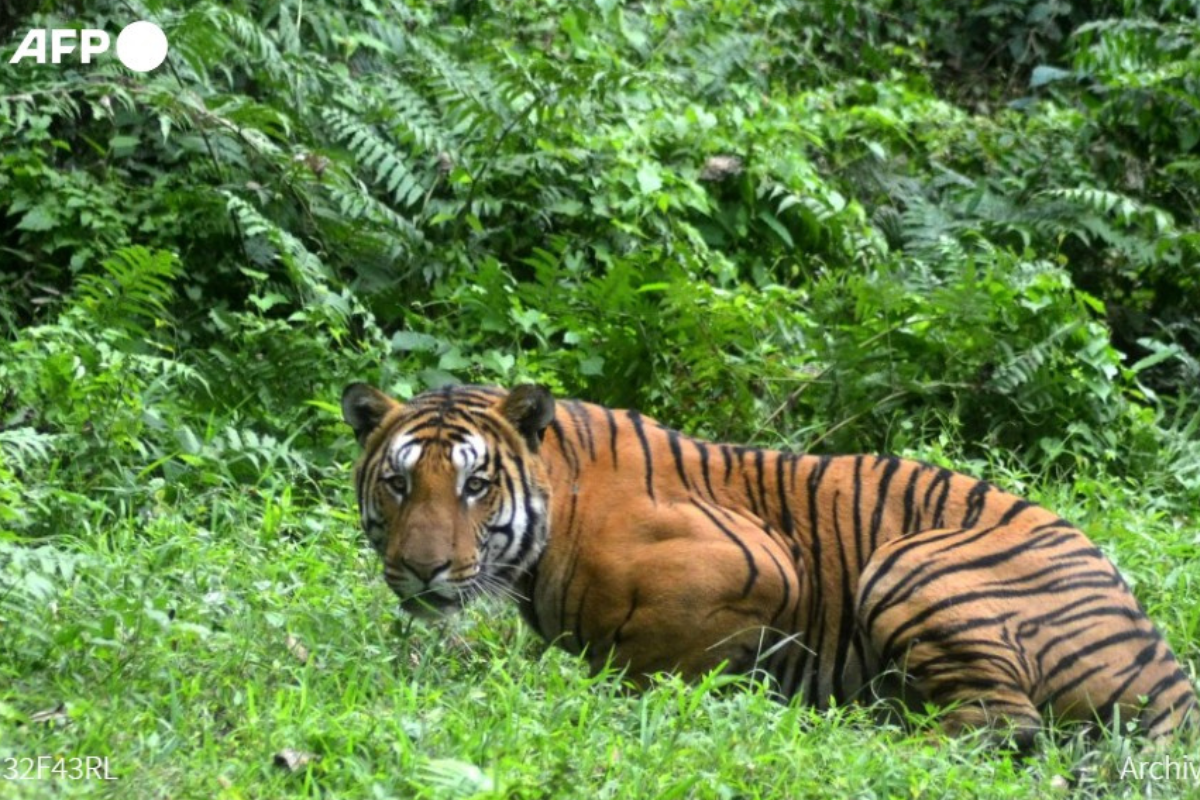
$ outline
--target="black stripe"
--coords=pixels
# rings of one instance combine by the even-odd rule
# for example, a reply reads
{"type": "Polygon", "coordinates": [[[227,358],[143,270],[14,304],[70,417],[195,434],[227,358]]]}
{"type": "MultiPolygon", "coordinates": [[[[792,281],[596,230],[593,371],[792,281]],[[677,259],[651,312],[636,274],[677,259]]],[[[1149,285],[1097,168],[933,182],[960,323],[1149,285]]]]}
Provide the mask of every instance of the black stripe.
{"type": "Polygon", "coordinates": [[[778,452],[776,456],[776,488],[778,497],[780,524],[784,535],[790,539],[794,538],[794,523],[789,504],[787,487],[784,480],[784,465],[785,459],[791,459],[794,463],[795,457],[778,452]]]}
{"type": "MultiPolygon", "coordinates": [[[[1037,646],[1034,662],[1040,672],[1044,669],[1044,665],[1054,648],[1061,644],[1065,644],[1071,647],[1077,646],[1079,639],[1087,635],[1090,630],[1098,624],[1101,618],[1115,617],[1135,623],[1140,621],[1141,614],[1126,608],[1105,606],[1097,609],[1090,609],[1085,612],[1074,614],[1069,618],[1056,620],[1056,629],[1066,629],[1063,633],[1056,635],[1037,646]],[[1089,623],[1082,626],[1067,627],[1076,622],[1089,623]]],[[[1098,597],[1098,601],[1103,602],[1108,598],[1098,597]]],[[[1070,608],[1075,608],[1078,604],[1073,602],[1070,608]]]]}
{"type": "Polygon", "coordinates": [[[1072,524],[1061,518],[1057,518],[1053,520],[1036,526],[1030,529],[1029,533],[1038,533],[1046,530],[1066,528],[1075,530],[1072,524]]]}
{"type": "Polygon", "coordinates": [[[1023,499],[1017,499],[999,520],[999,524],[1006,525],[1009,523],[1025,510],[1035,505],[1023,499]]]}
{"type": "Polygon", "coordinates": [[[618,646],[624,639],[623,631],[625,627],[631,620],[638,606],[639,600],[639,594],[638,589],[635,585],[633,592],[629,609],[622,622],[618,625],[613,634],[612,639],[612,646],[618,646]]]}
{"type": "Polygon", "coordinates": [[[648,495],[652,501],[656,503],[653,482],[653,463],[652,456],[641,416],[635,409],[626,412],[627,417],[632,425],[639,440],[644,456],[645,482],[648,495]]]}
{"type": "Polygon", "coordinates": [[[741,596],[744,600],[749,594],[758,576],[758,568],[750,550],[732,530],[727,527],[702,503],[693,501],[693,505],[701,511],[730,541],[734,542],[741,551],[747,563],[747,577],[741,596]]]}
{"type": "Polygon", "coordinates": [[[756,482],[760,508],[761,508],[764,520],[769,519],[769,504],[765,484],[765,455],[763,449],[758,449],[754,451],[754,464],[756,475],[756,482]]]}
{"type": "Polygon", "coordinates": [[[853,540],[855,548],[855,571],[860,574],[864,562],[863,529],[861,509],[861,503],[863,483],[862,478],[863,455],[855,456],[852,487],[853,493],[851,508],[852,513],[851,520],[853,532],[853,540]]]}
{"type": "Polygon", "coordinates": [[[819,456],[807,479],[807,499],[809,507],[809,539],[812,555],[811,602],[805,632],[810,639],[811,658],[818,667],[812,670],[810,678],[810,687],[806,693],[807,697],[817,697],[821,658],[820,653],[820,632],[823,628],[824,612],[823,583],[822,578],[823,564],[820,519],[818,508],[818,497],[820,485],[832,460],[830,456],[819,456]]]}
{"type": "Polygon", "coordinates": [[[549,429],[558,440],[558,448],[567,462],[568,466],[573,478],[577,477],[580,473],[580,462],[577,453],[573,444],[569,441],[561,424],[555,419],[550,422],[549,429]]]}
{"type": "Polygon", "coordinates": [[[680,436],[678,432],[670,429],[666,429],[666,433],[670,450],[674,460],[678,476],[683,485],[686,490],[691,490],[691,486],[687,476],[682,454],[682,449],[680,443],[680,436]]]}
{"type": "Polygon", "coordinates": [[[518,598],[518,606],[524,619],[533,629],[536,634],[543,640],[547,639],[540,619],[538,615],[539,605],[536,600],[538,590],[539,568],[539,562],[535,561],[527,572],[528,577],[526,583],[527,594],[518,598]]]}
{"type": "Polygon", "coordinates": [[[565,578],[561,583],[560,587],[558,619],[556,625],[559,634],[565,631],[568,617],[567,604],[572,586],[575,580],[580,558],[580,551],[577,538],[572,538],[573,545],[570,561],[565,573],[565,578]]]}
{"type": "MultiPolygon", "coordinates": [[[[534,531],[542,525],[543,517],[533,508],[533,491],[529,481],[528,471],[522,459],[514,453],[509,453],[513,463],[513,470],[520,476],[521,490],[520,501],[523,505],[528,527],[522,534],[518,544],[518,549],[514,566],[524,565],[535,543],[534,531]]],[[[513,496],[514,501],[519,499],[513,496]]],[[[515,507],[513,513],[515,515],[515,507]]]]}
{"type": "Polygon", "coordinates": [[[595,441],[593,431],[591,414],[586,406],[581,406],[583,425],[587,440],[587,447],[590,460],[594,462],[597,459],[595,441]]]}
{"type": "Polygon", "coordinates": [[[1018,639],[1031,638],[1039,633],[1041,627],[1050,624],[1059,627],[1100,616],[1120,616],[1135,622],[1145,618],[1139,610],[1118,606],[1103,606],[1099,608],[1085,608],[1092,603],[1106,603],[1112,598],[1108,593],[1095,593],[1072,599],[1070,605],[1060,606],[1044,614],[1025,619],[1017,626],[1016,635],[1018,639]]]}
{"type": "MultiPolygon", "coordinates": [[[[920,536],[902,540],[898,543],[892,544],[892,548],[882,563],[878,565],[868,581],[861,585],[859,595],[865,601],[874,593],[878,583],[886,577],[890,577],[892,570],[898,560],[911,551],[931,543],[942,541],[960,536],[969,532],[958,530],[939,533],[935,536],[920,536]]],[[[914,572],[919,573],[930,566],[930,562],[925,562],[914,572]]],[[[889,590],[889,594],[908,579],[907,576],[889,590]]],[[[879,615],[872,613],[868,619],[873,619],[879,615]]]]}
{"type": "Polygon", "coordinates": [[[1059,698],[1067,694],[1106,668],[1106,664],[1097,664],[1077,675],[1065,683],[1058,687],[1045,698],[1043,705],[1052,706],[1056,704],[1059,698]]]}
{"type": "MultiPolygon", "coordinates": [[[[1054,544],[1058,544],[1063,536],[1055,536],[1048,532],[1038,537],[1030,537],[1009,548],[957,563],[949,564],[924,575],[920,579],[910,582],[906,579],[893,588],[893,593],[902,583],[909,583],[903,592],[891,599],[891,605],[909,599],[920,589],[939,579],[951,575],[978,570],[992,570],[1013,559],[1025,554],[1031,549],[1041,549],[1039,539],[1052,539],[1054,544]]],[[[958,548],[962,543],[957,543],[942,552],[958,548]]]]}
{"type": "Polygon", "coordinates": [[[717,499],[711,483],[711,478],[709,466],[709,459],[708,444],[694,439],[691,439],[692,443],[698,452],[703,480],[709,497],[715,503],[717,499]]]}
{"type": "Polygon", "coordinates": [[[764,551],[775,566],[779,575],[783,590],[780,602],[771,618],[773,624],[782,614],[789,604],[791,592],[791,581],[786,571],[781,563],[774,556],[767,545],[763,544],[760,548],[764,551]]]}
{"type": "Polygon", "coordinates": [[[1101,713],[1102,718],[1111,715],[1113,708],[1129,688],[1142,674],[1142,670],[1153,662],[1155,654],[1161,644],[1161,640],[1155,639],[1137,653],[1129,662],[1126,667],[1115,674],[1115,676],[1127,675],[1120,685],[1109,694],[1105,701],[1096,705],[1097,710],[1101,713]]]}
{"type": "Polygon", "coordinates": [[[961,525],[963,527],[973,527],[978,521],[986,505],[986,496],[992,487],[988,483],[981,481],[975,484],[966,495],[966,510],[961,525]]]}
{"type": "Polygon", "coordinates": [[[935,476],[928,485],[924,494],[922,505],[925,510],[928,510],[934,493],[940,484],[947,482],[952,474],[950,470],[944,468],[940,468],[935,476]]]}
{"type": "MultiPolygon", "coordinates": [[[[841,527],[839,508],[841,496],[840,490],[835,490],[833,498],[833,538],[837,546],[842,578],[840,582],[842,595],[840,607],[838,611],[838,622],[834,650],[834,660],[832,665],[822,665],[822,671],[826,671],[826,666],[832,673],[832,694],[840,700],[845,697],[844,677],[843,673],[853,631],[853,618],[854,600],[851,593],[850,569],[844,544],[846,539],[841,527]]],[[[852,503],[856,526],[858,517],[856,503],[852,503]]],[[[856,469],[861,463],[860,458],[856,463],[856,469]]],[[[821,701],[827,700],[822,696],[821,701]]]]}
{"type": "Polygon", "coordinates": [[[919,612],[911,616],[894,629],[882,649],[887,652],[892,652],[896,641],[906,632],[921,625],[932,617],[951,608],[983,599],[992,600],[1011,598],[1029,598],[1041,596],[1051,592],[1059,593],[1072,589],[1094,588],[1111,589],[1112,581],[1091,582],[1083,580],[1073,582],[1065,581],[1060,585],[1053,584],[1029,590],[1002,590],[962,592],[932,603],[919,612]]]}
{"type": "Polygon", "coordinates": [[[1017,611],[1007,611],[984,617],[973,617],[955,624],[945,624],[929,628],[922,632],[921,637],[922,642],[944,642],[953,639],[956,644],[975,644],[1006,648],[1011,648],[1012,644],[1007,644],[998,638],[975,639],[962,638],[962,634],[972,631],[993,626],[1002,625],[1017,616],[1017,611]]]}
{"type": "Polygon", "coordinates": [[[914,532],[916,528],[914,524],[914,516],[916,511],[915,502],[915,494],[918,477],[926,467],[919,465],[912,465],[909,480],[904,495],[903,504],[904,514],[901,531],[902,535],[914,532]]]}
{"type": "Polygon", "coordinates": [[[1195,712],[1196,706],[1194,693],[1189,680],[1177,667],[1171,674],[1159,681],[1148,696],[1153,699],[1156,694],[1160,694],[1171,686],[1177,685],[1182,681],[1185,685],[1184,690],[1173,700],[1166,704],[1166,708],[1150,720],[1143,723],[1145,729],[1150,733],[1169,716],[1178,710],[1191,715],[1190,722],[1194,726],[1196,722],[1195,712]]]}
{"type": "Polygon", "coordinates": [[[605,415],[610,432],[609,439],[610,452],[614,469],[618,468],[619,464],[617,442],[618,430],[615,418],[612,410],[606,407],[602,409],[605,415]]]}
{"type": "Polygon", "coordinates": [[[570,401],[562,404],[566,409],[574,425],[580,449],[588,452],[591,461],[595,461],[596,456],[594,442],[591,432],[590,423],[585,409],[577,401],[570,401]]]}
{"type": "Polygon", "coordinates": [[[942,484],[942,489],[935,508],[933,518],[933,524],[934,528],[942,528],[947,526],[944,517],[945,506],[950,493],[952,483],[951,478],[954,473],[948,473],[948,477],[942,484]]]}
{"type": "Polygon", "coordinates": [[[1101,555],[1100,551],[1094,548],[1085,548],[1053,556],[1055,563],[1033,572],[1027,573],[1015,578],[1005,578],[984,582],[981,586],[1011,586],[1017,584],[1031,582],[1055,573],[1080,569],[1085,567],[1101,555]],[[1082,555],[1084,558],[1075,558],[1082,555]]]}
{"type": "MultiPolygon", "coordinates": [[[[894,457],[887,457],[887,463],[878,482],[876,504],[872,513],[868,537],[868,553],[873,553],[879,545],[879,535],[882,525],[884,509],[892,505],[888,502],[888,495],[891,481],[901,465],[901,461],[894,457]]],[[[901,533],[906,530],[902,526],[901,533]]],[[[862,568],[861,561],[858,568],[862,568]]]]}
{"type": "Polygon", "coordinates": [[[750,510],[753,515],[761,519],[763,514],[759,507],[748,473],[744,468],[740,470],[743,478],[744,489],[746,498],[750,505],[750,510]]]}

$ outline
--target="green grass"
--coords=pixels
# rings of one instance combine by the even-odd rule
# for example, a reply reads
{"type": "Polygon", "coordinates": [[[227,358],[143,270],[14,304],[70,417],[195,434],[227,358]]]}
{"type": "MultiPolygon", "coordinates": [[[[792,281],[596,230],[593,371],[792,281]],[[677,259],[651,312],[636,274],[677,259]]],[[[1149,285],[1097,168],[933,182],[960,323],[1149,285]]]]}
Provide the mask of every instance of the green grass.
{"type": "MultiPolygon", "coordinates": [[[[542,644],[503,603],[477,607],[441,627],[401,617],[355,527],[347,474],[326,476],[326,496],[295,492],[285,475],[271,475],[256,488],[227,485],[169,502],[161,485],[127,507],[150,509],[115,522],[108,515],[46,543],[75,557],[64,576],[62,564],[22,569],[54,573],[49,585],[20,583],[0,605],[0,759],[42,755],[106,757],[117,782],[48,780],[0,785],[0,797],[240,798],[335,797],[705,798],[1168,797],[1200,792],[1188,782],[1120,778],[1127,757],[1140,758],[1141,740],[1045,740],[1033,757],[1020,758],[973,738],[947,742],[928,728],[884,725],[862,708],[825,713],[774,703],[759,686],[731,692],[726,678],[690,688],[668,678],[640,697],[623,691],[617,675],[589,678],[581,661],[542,644]],[[274,762],[286,748],[320,758],[294,773],[274,762]],[[65,714],[34,722],[34,714],[63,705],[65,714]],[[10,613],[22,601],[26,617],[10,613]]],[[[1036,485],[1033,495],[1080,522],[1119,562],[1193,674],[1200,659],[1200,530],[1195,519],[1172,519],[1134,488],[1111,481],[1071,486],[1036,485]]],[[[1196,752],[1195,743],[1178,742],[1166,751],[1177,760],[1196,752]]]]}

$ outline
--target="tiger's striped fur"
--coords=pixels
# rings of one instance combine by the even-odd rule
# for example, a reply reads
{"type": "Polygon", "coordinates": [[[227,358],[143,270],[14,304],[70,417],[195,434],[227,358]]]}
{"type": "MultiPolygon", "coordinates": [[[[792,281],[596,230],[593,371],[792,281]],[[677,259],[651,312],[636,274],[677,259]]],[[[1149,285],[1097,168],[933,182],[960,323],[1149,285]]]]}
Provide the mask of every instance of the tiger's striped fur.
{"type": "Polygon", "coordinates": [[[812,456],[698,441],[633,412],[553,399],[540,387],[453,387],[425,393],[402,405],[366,385],[354,384],[343,395],[343,413],[365,448],[355,478],[363,527],[384,562],[385,577],[409,611],[449,611],[486,590],[511,593],[538,634],[601,667],[612,657],[636,683],[661,670],[695,678],[716,667],[768,675],[780,692],[818,706],[858,699],[880,674],[898,667],[905,696],[952,707],[943,724],[948,730],[1010,723],[1021,742],[1029,742],[1047,708],[1059,719],[1137,719],[1151,736],[1168,735],[1195,713],[1193,685],[1110,561],[1079,530],[1047,510],[969,476],[887,455],[812,456]]]}

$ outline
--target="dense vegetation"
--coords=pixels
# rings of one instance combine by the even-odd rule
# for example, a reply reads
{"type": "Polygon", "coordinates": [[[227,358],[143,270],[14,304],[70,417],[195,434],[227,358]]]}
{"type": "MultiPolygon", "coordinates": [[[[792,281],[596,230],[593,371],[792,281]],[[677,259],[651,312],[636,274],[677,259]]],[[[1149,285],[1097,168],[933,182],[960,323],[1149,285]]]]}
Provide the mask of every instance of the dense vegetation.
{"type": "Polygon", "coordinates": [[[477,608],[448,631],[397,619],[356,530],[347,470],[355,450],[335,407],[342,385],[365,377],[403,397],[446,381],[542,381],[561,393],[642,410],[698,435],[815,451],[892,450],[983,473],[1076,519],[1113,556],[1194,675],[1200,655],[1200,18],[1186,1],[929,0],[655,0],[648,2],[313,0],[56,4],[0,2],[0,759],[45,754],[108,756],[118,784],[20,783],[21,793],[108,792],[120,797],[451,796],[559,797],[1026,796],[1073,784],[1086,795],[1171,796],[1191,786],[1119,776],[1137,741],[1047,742],[1035,759],[998,754],[975,740],[938,744],[853,711],[822,715],[771,704],[761,690],[728,694],[670,683],[638,699],[533,641],[510,614],[477,608]],[[158,21],[172,42],[169,62],[147,76],[126,71],[110,54],[89,65],[6,63],[29,27],[120,27],[138,17],[158,21]],[[293,771],[272,761],[286,747],[320,757],[293,771]]]}

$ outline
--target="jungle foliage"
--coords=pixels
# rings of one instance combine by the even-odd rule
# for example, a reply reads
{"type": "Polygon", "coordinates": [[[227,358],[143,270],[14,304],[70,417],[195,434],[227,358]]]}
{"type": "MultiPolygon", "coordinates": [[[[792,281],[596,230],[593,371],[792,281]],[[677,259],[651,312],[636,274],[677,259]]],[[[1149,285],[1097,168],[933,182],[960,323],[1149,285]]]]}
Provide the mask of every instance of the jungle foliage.
{"type": "MultiPolygon", "coordinates": [[[[1184,0],[948,0],[678,0],[565,2],[561,0],[132,2],[11,2],[0,25],[0,592],[0,683],[56,670],[69,657],[115,645],[140,610],[124,606],[64,631],[47,610],[79,590],[81,564],[170,520],[218,539],[237,525],[264,559],[287,543],[350,533],[346,465],[355,453],[335,408],[343,384],[367,378],[403,397],[444,382],[544,382],[562,394],[641,410],[696,435],[821,452],[888,450],[969,465],[1001,461],[1041,478],[1139,488],[1148,513],[1194,526],[1200,490],[1200,18],[1184,0]],[[29,27],[120,27],[137,17],[158,21],[172,44],[167,64],[143,76],[107,56],[89,64],[6,63],[29,27]]],[[[1144,567],[1163,609],[1192,585],[1144,567]]],[[[25,714],[0,687],[0,726],[25,714]]],[[[165,569],[181,557],[164,541],[151,562],[165,569]]]]}

